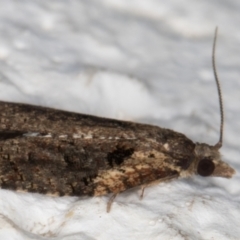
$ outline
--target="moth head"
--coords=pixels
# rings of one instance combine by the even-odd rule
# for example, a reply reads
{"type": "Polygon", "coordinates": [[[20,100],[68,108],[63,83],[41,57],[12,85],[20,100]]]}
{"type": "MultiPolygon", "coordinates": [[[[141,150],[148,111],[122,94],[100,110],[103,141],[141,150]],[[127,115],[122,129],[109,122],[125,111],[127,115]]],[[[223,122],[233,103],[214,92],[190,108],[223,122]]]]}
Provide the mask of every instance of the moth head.
{"type": "Polygon", "coordinates": [[[194,170],[195,168],[195,173],[199,175],[204,177],[211,176],[222,177],[227,178],[231,178],[232,176],[235,172],[235,170],[226,163],[221,160],[221,157],[219,152],[219,148],[217,145],[213,146],[211,146],[207,144],[201,143],[197,143],[195,149],[195,155],[197,160],[195,163],[194,170]]]}

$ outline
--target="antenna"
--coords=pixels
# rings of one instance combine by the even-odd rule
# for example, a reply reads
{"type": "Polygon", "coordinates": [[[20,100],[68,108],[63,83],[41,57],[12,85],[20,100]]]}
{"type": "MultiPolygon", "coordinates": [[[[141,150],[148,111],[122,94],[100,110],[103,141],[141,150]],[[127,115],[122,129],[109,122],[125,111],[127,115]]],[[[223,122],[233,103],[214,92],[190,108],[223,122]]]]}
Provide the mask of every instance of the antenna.
{"type": "Polygon", "coordinates": [[[212,61],[213,69],[215,80],[217,87],[219,100],[220,112],[221,119],[220,130],[220,135],[219,140],[214,147],[218,149],[220,149],[222,146],[223,136],[224,118],[223,104],[222,97],[221,89],[220,84],[217,73],[216,68],[215,59],[215,55],[216,43],[217,37],[218,27],[216,27],[214,37],[213,47],[212,52],[212,61]]]}

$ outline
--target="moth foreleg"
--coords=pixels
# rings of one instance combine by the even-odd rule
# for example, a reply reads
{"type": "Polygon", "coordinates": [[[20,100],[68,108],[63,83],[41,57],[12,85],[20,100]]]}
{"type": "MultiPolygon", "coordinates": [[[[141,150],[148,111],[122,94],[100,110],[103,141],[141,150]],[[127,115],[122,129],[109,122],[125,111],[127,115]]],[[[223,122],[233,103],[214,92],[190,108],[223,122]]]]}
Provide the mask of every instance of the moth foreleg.
{"type": "Polygon", "coordinates": [[[107,213],[109,213],[111,209],[111,206],[118,193],[114,193],[110,198],[107,204],[107,213]]]}

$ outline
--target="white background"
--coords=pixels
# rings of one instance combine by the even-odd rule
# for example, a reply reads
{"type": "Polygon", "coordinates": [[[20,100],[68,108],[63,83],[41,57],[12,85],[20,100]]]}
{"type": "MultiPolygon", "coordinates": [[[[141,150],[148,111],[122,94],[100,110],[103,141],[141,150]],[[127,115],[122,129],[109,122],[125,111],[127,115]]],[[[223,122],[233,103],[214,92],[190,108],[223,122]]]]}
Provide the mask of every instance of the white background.
{"type": "Polygon", "coordinates": [[[219,108],[216,88],[212,72],[211,57],[214,29],[217,24],[219,28],[216,57],[217,67],[223,93],[225,114],[224,142],[221,151],[224,160],[236,169],[237,173],[232,179],[206,178],[195,176],[189,179],[174,181],[147,188],[143,200],[139,200],[140,189],[128,191],[119,195],[114,202],[110,213],[106,213],[106,205],[110,196],[94,198],[52,198],[48,196],[0,190],[0,239],[8,240],[37,239],[87,240],[124,239],[175,239],[240,239],[240,216],[239,185],[240,155],[239,149],[240,117],[240,4],[237,0],[220,1],[172,0],[168,1],[148,0],[103,0],[67,1],[27,0],[23,1],[11,0],[0,0],[0,100],[28,103],[101,116],[153,124],[173,129],[185,134],[194,141],[216,144],[219,137],[219,108]]]}

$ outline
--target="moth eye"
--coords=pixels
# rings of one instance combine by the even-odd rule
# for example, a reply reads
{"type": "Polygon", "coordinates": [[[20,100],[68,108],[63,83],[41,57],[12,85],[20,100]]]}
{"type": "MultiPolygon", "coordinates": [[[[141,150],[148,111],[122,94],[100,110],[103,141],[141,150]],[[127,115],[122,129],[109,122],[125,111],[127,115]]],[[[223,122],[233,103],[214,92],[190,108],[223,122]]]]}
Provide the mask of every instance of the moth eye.
{"type": "Polygon", "coordinates": [[[213,172],[215,168],[215,167],[214,163],[210,160],[208,159],[204,159],[199,162],[197,170],[198,174],[205,177],[206,176],[210,176],[213,172]]]}

